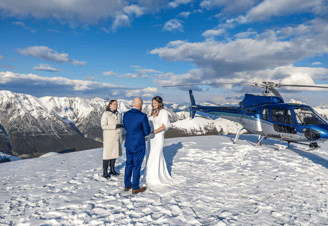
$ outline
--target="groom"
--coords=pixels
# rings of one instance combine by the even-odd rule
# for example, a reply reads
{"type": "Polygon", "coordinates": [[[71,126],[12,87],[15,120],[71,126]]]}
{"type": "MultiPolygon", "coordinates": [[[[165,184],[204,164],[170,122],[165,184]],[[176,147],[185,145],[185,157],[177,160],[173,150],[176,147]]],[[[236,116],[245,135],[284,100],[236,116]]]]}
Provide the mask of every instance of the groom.
{"type": "Polygon", "coordinates": [[[148,120],[147,115],[141,112],[143,103],[143,101],[138,97],[133,100],[133,108],[125,113],[123,117],[123,124],[126,131],[126,139],[125,143],[126,151],[126,156],[125,181],[125,191],[129,191],[132,187],[132,193],[135,194],[146,191],[146,187],[140,188],[139,185],[141,164],[142,164],[145,154],[145,137],[150,134],[150,129],[148,120]],[[133,186],[131,183],[131,176],[133,170],[133,186]]]}

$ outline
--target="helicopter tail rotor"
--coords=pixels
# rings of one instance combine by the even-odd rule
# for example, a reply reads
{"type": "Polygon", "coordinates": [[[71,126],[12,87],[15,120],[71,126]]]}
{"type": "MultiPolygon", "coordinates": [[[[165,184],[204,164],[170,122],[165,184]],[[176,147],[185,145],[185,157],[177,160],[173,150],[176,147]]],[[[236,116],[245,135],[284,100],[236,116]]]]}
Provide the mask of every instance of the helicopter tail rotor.
{"type": "Polygon", "coordinates": [[[190,99],[191,103],[190,110],[190,117],[193,119],[195,115],[196,112],[197,111],[192,108],[196,106],[196,105],[192,91],[193,90],[189,90],[190,99]]]}

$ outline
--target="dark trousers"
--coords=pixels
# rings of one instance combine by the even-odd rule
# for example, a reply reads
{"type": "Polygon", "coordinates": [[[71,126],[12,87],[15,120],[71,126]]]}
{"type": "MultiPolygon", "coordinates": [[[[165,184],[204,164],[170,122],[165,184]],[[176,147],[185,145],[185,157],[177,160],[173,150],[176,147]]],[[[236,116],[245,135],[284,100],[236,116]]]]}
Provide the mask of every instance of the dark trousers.
{"type": "Polygon", "coordinates": [[[145,154],[145,150],[144,148],[136,151],[134,149],[132,153],[132,151],[127,149],[126,152],[126,158],[125,177],[125,188],[129,188],[131,185],[131,181],[132,173],[133,171],[133,190],[135,190],[139,188],[140,175],[140,171],[141,167],[145,154]]]}

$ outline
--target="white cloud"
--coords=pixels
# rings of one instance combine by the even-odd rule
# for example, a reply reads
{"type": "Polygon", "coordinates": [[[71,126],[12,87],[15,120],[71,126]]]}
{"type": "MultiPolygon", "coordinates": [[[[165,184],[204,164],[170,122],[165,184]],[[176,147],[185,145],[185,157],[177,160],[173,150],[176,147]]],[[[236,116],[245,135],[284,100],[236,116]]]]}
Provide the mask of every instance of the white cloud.
{"type": "Polygon", "coordinates": [[[184,4],[188,4],[194,1],[192,0],[175,0],[171,2],[168,4],[169,9],[170,8],[177,8],[179,5],[184,4]]]}
{"type": "Polygon", "coordinates": [[[203,0],[200,4],[201,7],[206,9],[208,10],[212,10],[216,8],[222,8],[222,12],[220,13],[239,13],[245,11],[246,11],[249,9],[258,2],[260,1],[258,0],[233,0],[235,1],[227,0],[203,0]]]}
{"type": "Polygon", "coordinates": [[[73,28],[82,24],[96,24],[103,21],[112,20],[114,21],[113,28],[116,29],[120,26],[127,26],[134,17],[139,17],[147,13],[155,12],[167,6],[168,0],[135,0],[132,5],[130,0],[97,0],[96,2],[92,0],[47,0],[45,5],[44,1],[36,0],[30,0],[26,1],[16,0],[0,0],[0,15],[4,17],[31,18],[57,20],[61,23],[69,23],[73,28]],[[130,16],[129,21],[121,15],[130,16]]]}
{"type": "Polygon", "coordinates": [[[177,16],[177,17],[188,18],[191,13],[192,12],[180,12],[177,16]]]}
{"type": "Polygon", "coordinates": [[[203,13],[204,11],[200,9],[196,10],[197,9],[193,10],[193,13],[203,13]]]}
{"type": "Polygon", "coordinates": [[[321,65],[323,63],[319,62],[316,62],[312,63],[312,65],[321,65]]]}
{"type": "Polygon", "coordinates": [[[171,42],[165,47],[155,49],[150,52],[152,54],[158,54],[161,58],[170,62],[179,61],[184,61],[191,62],[197,67],[214,71],[221,77],[228,77],[232,75],[236,72],[262,70],[291,64],[300,60],[306,57],[312,57],[319,53],[328,53],[328,41],[326,38],[328,35],[328,24],[316,20],[311,22],[306,26],[310,26],[312,30],[308,35],[303,35],[290,38],[288,41],[279,39],[279,34],[273,30],[269,30],[252,38],[237,38],[232,40],[222,41],[207,40],[204,42],[198,42],[192,43],[186,42],[182,44],[181,41],[178,41],[179,45],[175,45],[171,42]]]}
{"type": "MultiPolygon", "coordinates": [[[[171,76],[166,80],[158,83],[164,84],[164,82],[168,84],[191,83],[200,83],[204,81],[213,82],[219,79],[241,80],[246,81],[253,78],[245,75],[253,75],[257,72],[261,72],[270,68],[277,68],[292,64],[305,58],[312,57],[318,54],[328,53],[328,41],[326,38],[328,35],[328,24],[323,20],[314,20],[302,25],[298,25],[290,30],[291,37],[287,37],[280,38],[280,31],[268,30],[259,34],[248,31],[248,33],[243,32],[236,35],[234,39],[230,39],[222,41],[216,41],[212,39],[207,39],[203,42],[198,42],[192,43],[178,40],[171,42],[165,47],[153,49],[150,54],[158,54],[164,60],[171,62],[179,61],[190,62],[199,68],[196,74],[191,72],[181,75],[171,76]],[[306,27],[312,31],[307,34],[299,33],[301,27],[306,27]]],[[[282,75],[282,78],[287,75],[282,75]]]]}
{"type": "Polygon", "coordinates": [[[126,74],[118,76],[116,77],[125,78],[134,79],[138,77],[138,75],[137,74],[127,73],[126,74]]]}
{"type": "Polygon", "coordinates": [[[116,16],[114,21],[112,25],[112,28],[115,32],[118,27],[127,26],[131,26],[130,21],[128,16],[124,14],[120,14],[116,16]]]}
{"type": "Polygon", "coordinates": [[[227,34],[227,29],[232,28],[236,25],[227,22],[226,23],[220,24],[216,27],[213,29],[206,30],[202,35],[207,38],[214,38],[216,36],[222,36],[227,34]]]}
{"type": "Polygon", "coordinates": [[[61,53],[61,54],[56,51],[45,46],[30,46],[32,47],[28,47],[25,49],[16,49],[23,55],[30,56],[49,61],[52,61],[58,63],[70,63],[78,65],[81,67],[83,67],[84,66],[86,62],[77,61],[73,59],[70,59],[66,53],[61,53]]]}
{"type": "Polygon", "coordinates": [[[33,17],[36,18],[53,18],[66,21],[77,22],[95,23],[101,20],[105,20],[114,16],[118,12],[122,11],[127,2],[122,0],[98,0],[96,4],[94,1],[88,0],[75,1],[57,0],[47,0],[47,5],[38,0],[20,1],[22,0],[0,0],[0,7],[3,16],[33,17]]]}
{"type": "Polygon", "coordinates": [[[257,32],[251,30],[251,29],[247,29],[249,30],[245,32],[241,32],[235,35],[235,37],[239,39],[248,38],[254,35],[257,35],[257,32]]]}
{"type": "Polygon", "coordinates": [[[137,72],[138,77],[145,78],[149,78],[148,74],[149,75],[150,74],[154,75],[163,73],[161,72],[156,70],[150,69],[137,69],[138,73],[137,72]]]}
{"type": "Polygon", "coordinates": [[[30,30],[33,34],[34,32],[35,34],[36,30],[31,28],[27,26],[22,22],[13,22],[14,25],[17,25],[22,27],[22,28],[30,30]]]}
{"type": "Polygon", "coordinates": [[[327,2],[320,0],[314,0],[310,1],[306,0],[265,0],[259,4],[251,9],[247,12],[246,16],[238,16],[237,21],[241,23],[245,23],[263,20],[265,20],[275,16],[279,16],[284,15],[284,16],[292,14],[292,13],[309,12],[316,14],[325,13],[327,9],[327,2]]]}
{"type": "Polygon", "coordinates": [[[84,80],[91,81],[95,81],[97,79],[94,77],[83,77],[84,80]]]}
{"type": "Polygon", "coordinates": [[[153,97],[155,93],[158,93],[158,89],[155,87],[148,87],[143,89],[137,90],[131,90],[127,91],[126,96],[129,97],[138,97],[136,96],[142,97],[140,96],[145,97],[153,97]]]}
{"type": "Polygon", "coordinates": [[[133,97],[133,92],[136,91],[142,96],[149,93],[153,93],[154,91],[152,87],[144,88],[120,86],[107,83],[100,83],[95,81],[85,80],[74,80],[66,78],[60,77],[54,77],[50,78],[46,77],[42,77],[34,74],[23,74],[15,73],[9,71],[5,72],[0,72],[0,89],[9,90],[13,92],[30,94],[38,97],[43,96],[69,96],[92,97],[96,97],[107,98],[115,93],[118,98],[133,97]]]}
{"type": "Polygon", "coordinates": [[[202,35],[206,37],[220,36],[224,36],[222,35],[226,34],[226,30],[223,28],[219,28],[221,29],[212,29],[205,31],[202,35]]]}
{"type": "Polygon", "coordinates": [[[129,6],[125,6],[123,10],[126,14],[131,16],[132,15],[134,14],[137,17],[139,17],[146,13],[145,12],[146,8],[144,7],[140,7],[137,5],[131,5],[129,6]]]}
{"type": "Polygon", "coordinates": [[[77,80],[73,80],[61,77],[54,77],[50,78],[46,77],[41,77],[37,75],[33,74],[22,74],[10,72],[0,72],[0,84],[5,85],[9,85],[14,83],[19,84],[24,84],[23,86],[27,85],[26,86],[30,85],[37,84],[41,86],[45,86],[48,88],[55,84],[58,86],[72,86],[74,91],[86,91],[91,89],[100,88],[120,88],[120,86],[116,86],[111,84],[101,83],[89,81],[77,80]]]}
{"type": "Polygon", "coordinates": [[[137,72],[136,74],[128,73],[122,75],[118,75],[118,74],[112,71],[106,72],[103,73],[103,75],[113,76],[121,78],[127,78],[131,79],[140,78],[149,78],[152,76],[157,76],[163,73],[161,72],[156,70],[150,69],[141,69],[140,66],[132,66],[130,67],[134,67],[137,72]]]}
{"type": "Polygon", "coordinates": [[[0,55],[0,60],[4,59],[4,57],[0,55]]]}
{"type": "Polygon", "coordinates": [[[107,71],[109,72],[104,72],[103,75],[110,76],[116,76],[116,73],[112,71],[107,71]]]}
{"type": "Polygon", "coordinates": [[[164,24],[163,30],[170,31],[174,31],[179,30],[177,31],[183,32],[183,24],[182,26],[183,21],[176,19],[172,19],[168,21],[164,24]]]}
{"type": "Polygon", "coordinates": [[[41,71],[56,72],[62,72],[62,70],[54,68],[47,64],[39,64],[39,67],[34,67],[33,70],[41,71]]]}
{"type": "Polygon", "coordinates": [[[99,28],[106,33],[108,33],[106,34],[110,33],[110,31],[104,27],[99,28]]]}
{"type": "Polygon", "coordinates": [[[61,32],[55,29],[49,29],[49,31],[56,33],[61,33],[61,32]]]}
{"type": "MultiPolygon", "coordinates": [[[[215,72],[210,70],[206,71],[206,69],[194,69],[184,74],[175,74],[171,73],[164,79],[154,80],[155,83],[161,86],[165,86],[198,83],[208,84],[213,83],[237,83],[239,84],[246,83],[250,84],[254,82],[258,82],[271,81],[284,84],[315,85],[315,80],[320,81],[325,81],[325,79],[328,74],[328,69],[324,68],[296,67],[292,65],[287,66],[274,68],[275,69],[260,70],[253,72],[237,72],[229,77],[222,77],[216,76],[215,72]]],[[[241,89],[235,89],[238,85],[212,85],[210,86],[222,89],[233,89],[233,91],[238,93],[253,92],[251,86],[245,86],[241,89]]],[[[319,89],[303,88],[283,87],[281,92],[306,90],[323,91],[319,89]]],[[[187,91],[187,90],[191,89],[200,91],[204,86],[196,87],[198,86],[190,86],[186,87],[177,87],[178,89],[187,91]]]]}
{"type": "Polygon", "coordinates": [[[0,65],[1,68],[12,69],[20,69],[18,68],[17,68],[11,65],[1,64],[0,65]]]}

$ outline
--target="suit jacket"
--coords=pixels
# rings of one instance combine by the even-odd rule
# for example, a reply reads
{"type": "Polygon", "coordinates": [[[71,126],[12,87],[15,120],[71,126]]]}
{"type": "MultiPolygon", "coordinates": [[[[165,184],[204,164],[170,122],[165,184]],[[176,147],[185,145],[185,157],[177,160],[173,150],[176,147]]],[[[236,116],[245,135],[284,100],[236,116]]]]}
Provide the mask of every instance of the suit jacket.
{"type": "Polygon", "coordinates": [[[127,150],[136,151],[141,149],[145,149],[145,137],[149,135],[150,133],[150,129],[147,115],[138,110],[139,109],[132,108],[132,109],[126,112],[123,117],[123,124],[126,131],[126,137],[125,146],[127,150]]]}

